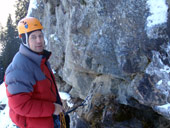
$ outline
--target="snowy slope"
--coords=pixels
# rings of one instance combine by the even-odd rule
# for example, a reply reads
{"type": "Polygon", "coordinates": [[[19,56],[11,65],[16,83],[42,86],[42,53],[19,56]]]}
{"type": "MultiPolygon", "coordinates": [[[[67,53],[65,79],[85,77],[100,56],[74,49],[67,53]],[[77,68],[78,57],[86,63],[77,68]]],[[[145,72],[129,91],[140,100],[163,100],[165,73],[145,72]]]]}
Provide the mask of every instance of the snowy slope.
{"type": "Polygon", "coordinates": [[[1,85],[0,86],[0,92],[1,90],[0,97],[0,104],[6,104],[6,105],[5,109],[1,111],[0,109],[0,128],[16,128],[16,126],[14,125],[9,117],[9,113],[8,100],[6,94],[6,89],[4,83],[1,85]]]}

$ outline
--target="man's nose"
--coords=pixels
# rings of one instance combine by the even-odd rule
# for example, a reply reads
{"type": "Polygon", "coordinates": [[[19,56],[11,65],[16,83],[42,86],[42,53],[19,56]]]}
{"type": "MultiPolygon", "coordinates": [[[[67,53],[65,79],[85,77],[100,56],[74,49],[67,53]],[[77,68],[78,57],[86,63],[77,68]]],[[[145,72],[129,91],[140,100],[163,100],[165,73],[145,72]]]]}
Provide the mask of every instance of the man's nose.
{"type": "Polygon", "coordinates": [[[37,42],[41,42],[42,40],[42,38],[38,36],[36,40],[37,42]]]}

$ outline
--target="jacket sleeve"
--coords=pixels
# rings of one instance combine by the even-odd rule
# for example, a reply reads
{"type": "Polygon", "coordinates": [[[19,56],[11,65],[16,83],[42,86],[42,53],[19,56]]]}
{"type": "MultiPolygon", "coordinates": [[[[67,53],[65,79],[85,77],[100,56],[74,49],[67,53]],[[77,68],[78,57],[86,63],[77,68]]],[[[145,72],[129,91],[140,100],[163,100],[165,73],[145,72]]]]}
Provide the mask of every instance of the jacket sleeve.
{"type": "Polygon", "coordinates": [[[52,115],[55,109],[55,107],[53,103],[49,101],[44,100],[40,100],[32,99],[33,91],[33,85],[37,83],[36,82],[33,75],[28,75],[32,73],[30,72],[21,70],[17,69],[17,70],[13,68],[9,67],[5,77],[5,82],[7,87],[7,91],[9,106],[12,109],[17,113],[20,115],[28,117],[47,117],[52,115]]]}
{"type": "Polygon", "coordinates": [[[55,109],[55,107],[53,103],[43,100],[41,100],[31,99],[32,93],[18,93],[20,94],[12,95],[9,97],[8,96],[9,104],[10,108],[14,110],[14,111],[20,115],[28,117],[45,117],[52,116],[53,113],[55,109]]]}

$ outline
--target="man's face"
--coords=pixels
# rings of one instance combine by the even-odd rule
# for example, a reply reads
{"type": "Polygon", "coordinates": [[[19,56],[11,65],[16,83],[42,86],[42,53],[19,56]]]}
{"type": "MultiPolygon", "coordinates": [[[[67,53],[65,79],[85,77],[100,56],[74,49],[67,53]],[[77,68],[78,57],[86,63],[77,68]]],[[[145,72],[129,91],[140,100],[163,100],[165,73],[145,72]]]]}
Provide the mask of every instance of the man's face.
{"type": "Polygon", "coordinates": [[[36,31],[32,32],[29,36],[29,41],[28,41],[30,49],[35,52],[38,52],[39,53],[43,51],[44,49],[44,40],[43,33],[42,32],[38,30],[39,31],[36,31]]]}

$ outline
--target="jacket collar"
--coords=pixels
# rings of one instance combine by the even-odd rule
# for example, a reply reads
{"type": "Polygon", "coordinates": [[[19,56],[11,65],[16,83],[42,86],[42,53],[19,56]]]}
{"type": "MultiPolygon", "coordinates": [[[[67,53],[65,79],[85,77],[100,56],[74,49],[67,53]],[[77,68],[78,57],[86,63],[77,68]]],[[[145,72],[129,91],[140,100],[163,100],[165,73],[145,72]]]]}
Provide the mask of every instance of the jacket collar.
{"type": "Polygon", "coordinates": [[[51,55],[51,52],[44,50],[44,54],[41,55],[36,53],[32,51],[28,48],[22,44],[21,43],[19,50],[19,52],[27,57],[35,63],[39,65],[40,67],[42,59],[45,58],[46,58],[47,61],[51,55]]]}

